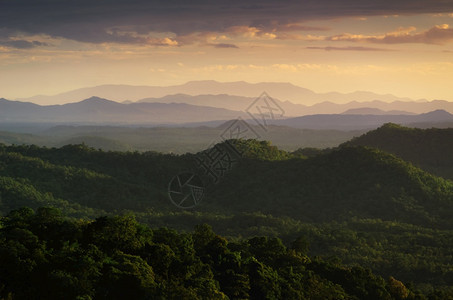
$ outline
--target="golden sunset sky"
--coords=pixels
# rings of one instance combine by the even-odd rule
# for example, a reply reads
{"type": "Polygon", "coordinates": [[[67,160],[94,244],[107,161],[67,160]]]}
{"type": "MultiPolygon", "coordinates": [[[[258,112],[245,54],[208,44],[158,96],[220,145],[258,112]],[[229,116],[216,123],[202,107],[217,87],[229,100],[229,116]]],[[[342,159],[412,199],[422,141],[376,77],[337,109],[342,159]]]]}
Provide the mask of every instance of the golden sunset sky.
{"type": "Polygon", "coordinates": [[[265,81],[288,82],[319,92],[351,92],[359,90],[429,100],[436,99],[453,100],[453,0],[361,1],[357,0],[279,1],[185,1],[105,0],[101,1],[73,0],[0,0],[0,98],[13,99],[41,94],[51,95],[83,87],[105,84],[118,84],[163,86],[180,84],[194,80],[204,80],[261,82],[265,81]]]}

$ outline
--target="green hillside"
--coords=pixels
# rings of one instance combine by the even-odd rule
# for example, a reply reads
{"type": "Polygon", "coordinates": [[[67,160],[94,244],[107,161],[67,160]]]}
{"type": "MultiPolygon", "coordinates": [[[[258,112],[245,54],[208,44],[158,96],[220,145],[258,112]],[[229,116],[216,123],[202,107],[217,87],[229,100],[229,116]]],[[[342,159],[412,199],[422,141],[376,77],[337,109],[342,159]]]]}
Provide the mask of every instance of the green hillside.
{"type": "Polygon", "coordinates": [[[453,128],[446,128],[442,129],[436,128],[425,129],[409,128],[394,124],[388,123],[377,129],[369,132],[350,141],[345,143],[345,145],[366,146],[377,148],[396,155],[407,161],[411,162],[415,165],[436,175],[451,179],[453,179],[453,155],[451,149],[453,149],[453,128]]]}
{"type": "Polygon", "coordinates": [[[18,145],[23,144],[40,144],[44,142],[45,138],[37,136],[37,135],[22,133],[18,133],[6,131],[1,130],[3,131],[0,131],[0,143],[5,144],[14,144],[18,145]]]}
{"type": "Polygon", "coordinates": [[[1,220],[0,237],[0,298],[5,299],[422,299],[423,295],[406,287],[402,282],[390,277],[386,280],[367,269],[359,267],[346,267],[334,262],[325,261],[319,258],[309,258],[306,254],[306,242],[301,238],[295,239],[288,248],[277,238],[257,237],[239,242],[232,242],[214,233],[208,225],[198,225],[192,233],[181,234],[167,228],[151,229],[137,223],[132,216],[103,217],[90,222],[63,219],[55,209],[41,208],[35,212],[30,209],[22,209],[13,211],[1,220]]]}
{"type": "MultiPolygon", "coordinates": [[[[215,186],[209,183],[209,176],[205,182],[209,192],[197,210],[204,211],[230,213],[259,211],[311,222],[342,221],[354,216],[434,226],[452,226],[448,213],[453,207],[453,183],[429,174],[394,156],[373,149],[346,147],[307,159],[282,151],[268,143],[250,140],[234,142],[242,156],[215,186]]],[[[68,146],[48,149],[31,146],[4,146],[0,152],[1,164],[0,175],[24,181],[41,193],[88,207],[114,212],[125,209],[139,211],[148,209],[163,210],[174,210],[166,195],[168,182],[179,172],[188,170],[202,174],[203,170],[196,167],[196,157],[203,157],[203,152],[196,155],[189,154],[178,156],[149,152],[141,154],[136,152],[105,152],[82,146],[68,146]]]]}
{"type": "Polygon", "coordinates": [[[224,181],[220,182],[209,199],[209,205],[227,208],[232,212],[241,211],[255,211],[258,207],[262,212],[289,216],[301,220],[318,222],[336,220],[340,221],[355,216],[393,221],[399,221],[415,224],[453,226],[450,214],[453,208],[453,183],[431,175],[391,155],[376,150],[364,148],[342,148],[335,151],[308,159],[291,159],[280,161],[261,162],[250,160],[243,161],[224,181]]]}
{"type": "MultiPolygon", "coordinates": [[[[82,145],[70,145],[59,148],[45,148],[34,146],[0,146],[0,208],[3,215],[25,206],[35,209],[44,206],[60,208],[65,215],[77,220],[124,213],[136,215],[137,220],[154,228],[170,227],[182,232],[190,232],[197,224],[208,223],[219,233],[235,243],[258,236],[279,237],[286,246],[302,235],[309,245],[309,255],[329,259],[336,256],[349,267],[358,266],[368,268],[385,278],[392,276],[401,280],[415,291],[419,289],[428,294],[435,290],[444,290],[453,285],[453,224],[451,216],[453,209],[453,183],[425,172],[394,156],[375,149],[360,147],[345,147],[307,156],[283,151],[267,142],[237,140],[230,142],[241,155],[215,184],[197,164],[197,160],[213,153],[213,148],[197,154],[174,155],[151,152],[107,152],[82,145]],[[170,202],[167,191],[170,180],[177,174],[188,171],[199,174],[205,181],[205,195],[201,203],[193,209],[183,211],[170,202]]],[[[221,144],[217,147],[225,147],[231,144],[221,144]]]]}

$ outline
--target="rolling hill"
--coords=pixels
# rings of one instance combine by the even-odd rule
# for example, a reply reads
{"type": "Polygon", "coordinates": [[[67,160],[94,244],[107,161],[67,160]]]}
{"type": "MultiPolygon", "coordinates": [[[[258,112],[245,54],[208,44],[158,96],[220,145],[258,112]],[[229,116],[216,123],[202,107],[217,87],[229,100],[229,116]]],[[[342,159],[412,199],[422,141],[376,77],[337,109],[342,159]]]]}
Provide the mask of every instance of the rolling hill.
{"type": "MultiPolygon", "coordinates": [[[[242,161],[217,184],[213,186],[204,203],[199,209],[203,211],[219,211],[234,213],[260,210],[265,213],[313,222],[332,220],[342,221],[354,216],[392,220],[418,225],[423,224],[433,226],[453,226],[449,213],[453,207],[453,187],[452,183],[424,172],[394,156],[373,149],[349,147],[343,147],[305,160],[280,150],[266,142],[250,140],[236,145],[243,154],[242,161]]],[[[78,204],[98,209],[115,210],[125,208],[140,210],[146,208],[172,209],[172,204],[165,199],[164,194],[171,177],[184,169],[202,173],[203,169],[197,169],[195,157],[204,157],[204,152],[179,156],[151,153],[134,153],[104,152],[81,146],[69,146],[47,149],[34,146],[2,146],[3,166],[0,175],[15,178],[26,178],[26,184],[33,184],[38,191],[78,204]]],[[[209,186],[209,175],[204,182],[209,186]]]]}
{"type": "MultiPolygon", "coordinates": [[[[344,113],[349,110],[364,109],[377,109],[388,112],[399,111],[404,112],[403,114],[411,113],[414,114],[420,114],[438,110],[444,110],[450,113],[453,113],[453,102],[443,100],[423,101],[394,101],[388,102],[376,100],[370,101],[358,100],[360,101],[352,101],[344,104],[340,104],[329,102],[321,102],[304,108],[304,111],[303,115],[322,114],[339,114],[344,113]]],[[[364,113],[359,111],[361,114],[371,114],[367,112],[364,113]]],[[[381,112],[377,113],[381,114],[381,112]]]]}
{"type": "Polygon", "coordinates": [[[345,143],[345,145],[354,146],[364,146],[373,147],[391,153],[424,169],[434,174],[448,178],[453,180],[453,157],[451,150],[453,147],[453,128],[440,129],[436,128],[422,129],[405,127],[394,124],[387,124],[377,129],[355,138],[345,143]]]}
{"type": "Polygon", "coordinates": [[[305,237],[310,246],[310,254],[328,258],[334,256],[341,258],[347,265],[367,267],[387,278],[391,275],[431,291],[435,287],[445,288],[451,284],[453,276],[450,257],[453,238],[453,225],[451,217],[453,206],[453,183],[431,175],[392,155],[371,148],[355,147],[344,147],[307,158],[282,151],[266,142],[241,140],[233,142],[244,155],[216,184],[211,184],[203,169],[197,167],[196,158],[202,158],[212,151],[181,155],[166,155],[153,152],[106,152],[79,145],[66,146],[61,148],[42,148],[35,146],[0,146],[0,183],[1,211],[4,215],[12,209],[27,206],[37,209],[43,206],[59,207],[65,215],[77,218],[93,218],[101,215],[124,212],[154,227],[170,226],[184,231],[191,230],[195,224],[209,223],[219,232],[235,239],[255,237],[261,235],[281,237],[287,243],[301,236],[305,237]],[[205,196],[200,204],[191,210],[182,211],[169,201],[167,191],[170,180],[176,175],[187,171],[197,173],[204,178],[205,196]]]}
{"type": "Polygon", "coordinates": [[[358,130],[374,129],[386,123],[410,124],[414,126],[425,123],[430,123],[453,122],[453,115],[443,110],[434,111],[417,115],[372,115],[352,114],[310,115],[293,118],[289,118],[282,120],[276,120],[272,123],[279,125],[287,126],[295,128],[316,129],[358,130]]]}
{"type": "Polygon", "coordinates": [[[262,212],[277,215],[285,215],[310,222],[319,222],[333,220],[344,220],[354,216],[365,218],[378,218],[384,220],[397,220],[405,223],[420,224],[427,224],[436,219],[452,226],[449,216],[453,206],[453,184],[430,175],[393,156],[372,149],[344,147],[306,160],[298,159],[257,163],[247,162],[235,169],[225,182],[219,182],[208,204],[218,207],[226,207],[234,211],[255,211],[258,206],[262,212]]]}

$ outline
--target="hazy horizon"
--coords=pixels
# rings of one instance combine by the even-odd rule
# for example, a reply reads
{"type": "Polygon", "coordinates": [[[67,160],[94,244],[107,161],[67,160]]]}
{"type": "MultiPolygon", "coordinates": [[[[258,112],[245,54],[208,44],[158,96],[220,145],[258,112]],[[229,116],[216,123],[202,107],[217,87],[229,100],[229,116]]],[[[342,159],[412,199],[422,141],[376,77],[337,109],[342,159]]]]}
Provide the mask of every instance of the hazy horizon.
{"type": "Polygon", "coordinates": [[[266,1],[258,4],[239,1],[208,3],[197,1],[187,4],[179,1],[170,3],[137,0],[132,4],[126,1],[84,2],[69,1],[61,2],[50,0],[42,2],[22,0],[0,3],[0,97],[13,99],[30,97],[36,95],[53,95],[78,88],[108,84],[118,84],[156,86],[172,86],[195,80],[216,80],[222,82],[244,81],[249,82],[287,82],[321,93],[331,92],[350,93],[358,90],[403,97],[453,100],[450,84],[453,73],[453,31],[451,27],[453,15],[453,3],[449,1],[411,1],[383,2],[350,0],[347,4],[326,0],[314,2],[266,1]]]}
{"type": "MultiPolygon", "coordinates": [[[[389,95],[401,98],[406,98],[410,101],[426,101],[443,100],[453,102],[453,99],[427,98],[412,98],[406,95],[402,95],[391,93],[382,93],[370,90],[365,90],[359,89],[342,92],[336,90],[318,91],[309,88],[305,86],[299,85],[292,82],[284,81],[247,81],[243,80],[235,81],[222,81],[205,79],[207,80],[193,80],[180,83],[169,84],[165,85],[139,84],[106,83],[95,85],[80,86],[72,89],[67,89],[56,93],[42,94],[32,94],[28,96],[7,98],[1,95],[0,96],[2,98],[19,101],[25,100],[37,97],[52,97],[57,96],[71,92],[86,89],[101,87],[105,87],[120,86],[141,88],[144,87],[153,87],[163,88],[183,86],[195,82],[214,82],[223,84],[242,83],[253,84],[251,85],[272,83],[281,84],[288,84],[309,90],[317,94],[322,94],[337,93],[345,95],[345,94],[362,93],[371,93],[384,96],[389,95]]],[[[218,95],[223,94],[230,95],[226,93],[215,94],[217,93],[201,93],[199,94],[193,94],[193,96],[198,95],[218,95]]],[[[175,95],[177,94],[166,94],[160,97],[175,95]]],[[[179,94],[190,95],[190,94],[179,93],[179,94]]],[[[96,95],[92,95],[93,97],[97,97],[96,95]]],[[[115,101],[122,101],[120,100],[112,100],[115,101]]]]}
{"type": "Polygon", "coordinates": [[[133,102],[147,98],[159,98],[170,97],[179,95],[198,96],[210,96],[227,95],[254,98],[258,97],[262,92],[267,92],[273,97],[282,101],[289,101],[294,104],[313,105],[325,102],[342,103],[346,104],[353,101],[364,102],[370,101],[372,97],[377,96],[373,100],[377,100],[388,103],[394,101],[412,101],[421,102],[439,100],[450,101],[446,99],[423,99],[419,98],[415,99],[399,95],[389,94],[381,94],[370,91],[357,90],[350,93],[341,93],[337,91],[331,91],[324,93],[320,93],[307,88],[288,82],[256,82],[238,81],[224,82],[213,80],[193,80],[182,84],[161,86],[145,85],[111,84],[107,84],[81,87],[73,90],[66,90],[60,93],[44,95],[42,94],[25,97],[7,98],[0,94],[0,98],[11,100],[26,102],[30,102],[41,105],[66,104],[81,101],[93,97],[98,97],[118,102],[129,101],[133,102]],[[288,91],[289,86],[292,90],[288,91]]]}

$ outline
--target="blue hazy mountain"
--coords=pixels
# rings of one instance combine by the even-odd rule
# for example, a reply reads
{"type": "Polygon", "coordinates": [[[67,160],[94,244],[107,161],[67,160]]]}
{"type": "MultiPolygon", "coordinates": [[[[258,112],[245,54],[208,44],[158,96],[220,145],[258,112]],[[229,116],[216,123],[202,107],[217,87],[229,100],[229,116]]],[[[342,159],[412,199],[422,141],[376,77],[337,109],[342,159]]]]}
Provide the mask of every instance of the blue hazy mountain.
{"type": "Polygon", "coordinates": [[[220,108],[198,106],[182,103],[135,103],[125,104],[97,97],[92,97],[80,102],[58,105],[41,106],[31,103],[14,101],[10,101],[3,99],[0,100],[0,122],[35,122],[50,123],[54,122],[63,123],[108,123],[119,124],[123,123],[128,124],[170,124],[200,121],[223,120],[233,119],[245,114],[241,112],[220,108]]]}

